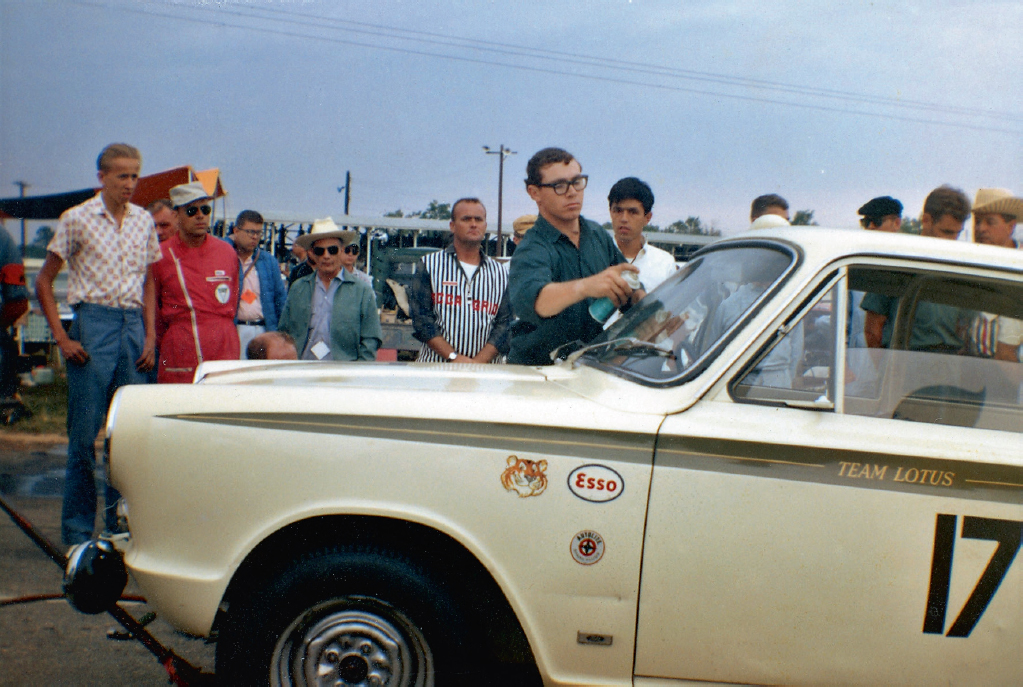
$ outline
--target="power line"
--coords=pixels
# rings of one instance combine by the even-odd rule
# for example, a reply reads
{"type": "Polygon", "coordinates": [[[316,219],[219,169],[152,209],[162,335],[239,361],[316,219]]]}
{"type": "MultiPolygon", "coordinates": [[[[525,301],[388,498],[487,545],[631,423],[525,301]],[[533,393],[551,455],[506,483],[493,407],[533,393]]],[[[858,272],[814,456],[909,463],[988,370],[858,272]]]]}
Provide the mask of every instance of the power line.
{"type": "MultiPolygon", "coordinates": [[[[575,53],[533,48],[526,46],[467,38],[322,16],[262,7],[251,7],[250,10],[286,17],[281,21],[323,28],[323,22],[339,25],[340,30],[455,47],[472,47],[484,51],[543,59],[555,59],[588,66],[599,66],[631,72],[668,76],[733,86],[764,89],[797,94],[905,108],[1018,121],[1023,120],[1023,113],[1018,113],[945,105],[936,103],[792,84],[710,72],[704,72],[648,63],[627,61],[575,53]],[[290,17],[295,16],[308,18],[316,23],[301,22],[290,17]],[[375,30],[343,28],[346,24],[375,30]]],[[[247,16],[240,12],[234,11],[237,16],[247,16]]]]}
{"type": "MultiPolygon", "coordinates": [[[[963,122],[925,118],[762,97],[673,85],[638,81],[621,78],[506,62],[399,47],[299,32],[236,23],[220,20],[217,25],[269,34],[420,56],[554,75],[700,95],[757,103],[794,107],[802,109],[906,122],[1018,135],[1021,130],[963,122]]],[[[145,9],[137,5],[119,6],[117,10],[162,17],[209,26],[211,22],[207,19],[145,9]]],[[[939,105],[917,101],[906,101],[920,103],[918,109],[929,109],[941,113],[968,116],[992,116],[991,112],[964,108],[943,108],[939,105]]],[[[238,16],[247,20],[264,20],[268,17],[257,17],[216,6],[208,11],[238,16]]],[[[892,104],[872,101],[864,98],[883,98],[879,96],[858,96],[851,94],[843,97],[849,101],[858,98],[865,104],[892,104]]],[[[112,10],[111,5],[85,0],[77,0],[78,4],[112,10]]],[[[295,20],[285,20],[289,23],[324,28],[319,24],[309,24],[295,20]]],[[[776,87],[762,87],[781,91],[785,86],[780,84],[776,87]]],[[[804,93],[813,97],[826,97],[821,94],[804,93]]],[[[448,47],[468,47],[449,43],[448,47]]],[[[1002,116],[1012,119],[1014,115],[1006,114],[1002,116]]],[[[740,80],[741,76],[726,78],[740,80]]],[[[608,67],[593,64],[584,66],[608,67]]],[[[718,85],[744,85],[722,83],[718,85]]],[[[332,21],[321,17],[321,21],[332,21]]]]}

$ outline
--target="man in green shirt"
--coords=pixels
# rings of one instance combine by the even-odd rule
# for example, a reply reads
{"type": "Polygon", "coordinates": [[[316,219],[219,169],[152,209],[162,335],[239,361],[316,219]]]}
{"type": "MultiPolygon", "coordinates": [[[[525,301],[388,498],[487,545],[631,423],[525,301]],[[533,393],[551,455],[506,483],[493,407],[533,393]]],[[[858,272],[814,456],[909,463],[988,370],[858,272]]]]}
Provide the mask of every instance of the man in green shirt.
{"type": "Polygon", "coordinates": [[[589,316],[588,307],[593,300],[608,297],[617,307],[643,296],[642,289],[633,290],[621,275],[623,271],[638,271],[627,263],[611,237],[600,225],[580,217],[588,176],[581,174],[581,164],[567,151],[557,148],[545,148],[534,155],[527,165],[526,191],[538,207],[538,220],[516,248],[510,266],[509,293],[516,322],[513,326],[508,363],[544,366],[551,363],[550,353],[561,345],[578,340],[586,342],[602,332],[602,324],[589,316]]]}
{"type": "MultiPolygon", "coordinates": [[[[964,344],[961,334],[965,315],[959,308],[927,302],[918,302],[908,345],[909,350],[955,353],[962,349],[964,344]]],[[[921,236],[956,241],[971,211],[970,201],[961,190],[945,185],[931,192],[926,199],[921,217],[921,236]]],[[[860,307],[866,312],[864,333],[868,348],[889,348],[899,303],[899,298],[869,292],[862,300],[860,307]]]]}

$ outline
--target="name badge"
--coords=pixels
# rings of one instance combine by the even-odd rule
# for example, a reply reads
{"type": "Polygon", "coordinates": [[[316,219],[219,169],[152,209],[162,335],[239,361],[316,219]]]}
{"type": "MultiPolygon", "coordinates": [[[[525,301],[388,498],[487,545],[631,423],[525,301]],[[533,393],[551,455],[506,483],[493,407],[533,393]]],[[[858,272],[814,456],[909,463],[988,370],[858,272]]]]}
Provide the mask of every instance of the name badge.
{"type": "Polygon", "coordinates": [[[310,350],[316,357],[318,360],[322,360],[325,356],[329,354],[330,352],[329,346],[323,341],[318,341],[310,350]]]}

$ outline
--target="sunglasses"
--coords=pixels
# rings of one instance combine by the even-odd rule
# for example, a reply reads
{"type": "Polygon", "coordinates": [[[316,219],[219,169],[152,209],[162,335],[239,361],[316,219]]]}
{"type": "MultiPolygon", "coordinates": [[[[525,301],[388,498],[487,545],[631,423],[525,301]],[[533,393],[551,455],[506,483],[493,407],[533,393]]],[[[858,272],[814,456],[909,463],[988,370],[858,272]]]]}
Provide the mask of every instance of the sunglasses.
{"type": "Polygon", "coordinates": [[[358,245],[352,244],[345,247],[344,250],[345,253],[351,255],[359,255],[360,249],[358,245]]]}
{"type": "Polygon", "coordinates": [[[185,209],[185,214],[189,217],[193,217],[201,211],[205,215],[207,216],[211,214],[212,210],[211,206],[207,204],[208,205],[196,206],[191,206],[185,209]]]}
{"type": "Polygon", "coordinates": [[[326,252],[333,256],[338,255],[341,250],[339,246],[333,245],[332,246],[324,247],[320,246],[312,248],[313,254],[318,257],[322,257],[326,252]]]}

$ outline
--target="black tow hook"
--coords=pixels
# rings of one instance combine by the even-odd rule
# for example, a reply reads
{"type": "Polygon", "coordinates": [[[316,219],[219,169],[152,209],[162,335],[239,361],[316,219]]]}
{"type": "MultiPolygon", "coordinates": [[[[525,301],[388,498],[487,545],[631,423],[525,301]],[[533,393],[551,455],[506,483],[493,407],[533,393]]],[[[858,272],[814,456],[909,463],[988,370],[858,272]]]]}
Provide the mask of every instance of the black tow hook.
{"type": "Polygon", "coordinates": [[[166,671],[171,683],[183,687],[198,687],[214,684],[214,676],[200,670],[162,644],[137,620],[117,604],[127,581],[127,574],[122,555],[107,540],[94,540],[78,545],[66,556],[58,549],[29,522],[0,497],[0,506],[20,529],[41,548],[46,555],[65,571],[64,594],[74,608],[84,613],[93,614],[107,612],[123,627],[127,634],[141,642],[157,659],[166,671]]]}

